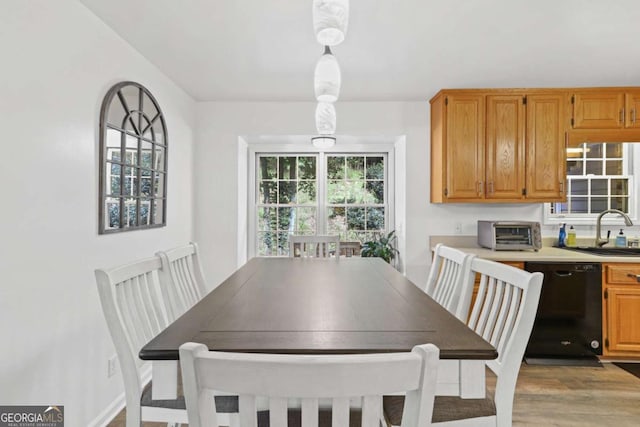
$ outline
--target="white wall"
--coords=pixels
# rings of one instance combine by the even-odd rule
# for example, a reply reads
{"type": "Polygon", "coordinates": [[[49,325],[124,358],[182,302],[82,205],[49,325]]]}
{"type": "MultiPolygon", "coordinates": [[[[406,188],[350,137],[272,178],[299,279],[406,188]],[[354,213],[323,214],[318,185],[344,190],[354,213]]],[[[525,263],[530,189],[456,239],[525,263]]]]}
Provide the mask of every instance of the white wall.
{"type": "Polygon", "coordinates": [[[0,3],[0,120],[2,155],[0,159],[0,180],[2,184],[0,217],[0,341],[0,404],[65,404],[66,426],[88,426],[122,391],[120,373],[107,379],[107,359],[115,353],[102,313],[93,274],[94,268],[113,266],[134,259],[153,255],[155,251],[188,242],[192,236],[192,174],[195,102],[83,6],[73,0],[5,0],[0,3]],[[98,123],[101,100],[112,85],[124,79],[136,81],[146,86],[156,97],[166,117],[169,141],[168,225],[164,228],[103,236],[97,235],[98,177],[98,123]]]}
{"type": "MultiPolygon", "coordinates": [[[[239,135],[309,134],[313,131],[315,103],[196,103],[89,11],[73,0],[3,0],[0,4],[0,124],[3,154],[0,158],[1,205],[0,214],[0,273],[0,338],[3,344],[0,368],[0,404],[65,404],[67,426],[87,426],[123,392],[119,374],[107,379],[107,359],[115,353],[101,312],[93,274],[94,268],[113,266],[193,239],[199,241],[209,282],[216,285],[236,268],[237,147],[239,135]],[[124,79],[137,81],[148,87],[158,100],[166,116],[169,135],[168,225],[164,228],[105,236],[97,236],[98,145],[97,136],[99,107],[108,87],[124,79]]],[[[429,204],[429,105],[425,102],[337,102],[338,133],[359,136],[406,136],[406,171],[407,193],[406,221],[407,241],[403,256],[409,278],[422,285],[429,265],[428,237],[435,234],[454,234],[457,223],[462,225],[462,234],[475,234],[476,219],[542,219],[541,205],[437,205],[429,204]]]]}
{"type": "MultiPolygon", "coordinates": [[[[239,135],[266,135],[309,134],[314,130],[315,103],[258,102],[254,103],[212,103],[198,103],[195,157],[195,236],[207,261],[205,274],[211,283],[219,283],[235,269],[236,254],[237,194],[237,147],[239,135]]],[[[430,235],[454,234],[457,222],[462,225],[462,234],[475,234],[477,219],[520,219],[542,220],[542,204],[502,205],[436,205],[429,202],[430,155],[429,102],[423,102],[340,102],[336,104],[338,134],[361,136],[393,136],[406,135],[406,171],[396,171],[406,174],[406,253],[402,254],[408,277],[418,284],[424,283],[430,262],[428,239],[430,235]]]]}

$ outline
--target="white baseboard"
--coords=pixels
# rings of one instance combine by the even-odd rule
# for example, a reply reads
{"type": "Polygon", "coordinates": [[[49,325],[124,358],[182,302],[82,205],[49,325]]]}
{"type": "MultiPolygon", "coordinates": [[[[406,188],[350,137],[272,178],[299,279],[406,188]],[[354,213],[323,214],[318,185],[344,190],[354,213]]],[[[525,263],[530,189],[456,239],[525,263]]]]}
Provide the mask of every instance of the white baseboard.
{"type": "MultiPolygon", "coordinates": [[[[123,391],[95,418],[87,425],[90,427],[105,427],[125,408],[126,404],[125,393],[123,391]]],[[[146,384],[151,378],[151,364],[149,364],[142,369],[142,384],[146,384]]]]}
{"type": "Polygon", "coordinates": [[[122,393],[117,396],[115,400],[110,403],[96,418],[89,423],[89,427],[106,427],[118,414],[126,405],[125,395],[123,391],[122,393]]]}

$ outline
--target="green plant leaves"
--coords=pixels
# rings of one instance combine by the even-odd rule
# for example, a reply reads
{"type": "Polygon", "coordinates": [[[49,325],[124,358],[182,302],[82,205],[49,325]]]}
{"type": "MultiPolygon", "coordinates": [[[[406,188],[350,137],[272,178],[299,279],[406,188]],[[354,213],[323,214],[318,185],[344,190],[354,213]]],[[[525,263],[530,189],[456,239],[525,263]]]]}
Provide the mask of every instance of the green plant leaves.
{"type": "Polygon", "coordinates": [[[364,242],[361,252],[361,257],[377,257],[382,258],[389,264],[399,253],[394,245],[397,238],[395,235],[395,229],[385,236],[384,234],[376,235],[375,240],[364,242]]]}

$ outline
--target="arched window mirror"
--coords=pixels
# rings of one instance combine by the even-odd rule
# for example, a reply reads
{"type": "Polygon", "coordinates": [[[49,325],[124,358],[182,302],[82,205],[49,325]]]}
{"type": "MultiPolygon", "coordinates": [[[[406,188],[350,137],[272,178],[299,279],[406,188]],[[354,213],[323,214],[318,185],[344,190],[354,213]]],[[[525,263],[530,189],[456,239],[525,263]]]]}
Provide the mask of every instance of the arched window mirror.
{"type": "Polygon", "coordinates": [[[103,100],[100,118],[100,185],[99,234],[166,226],[167,142],[166,124],[161,109],[152,94],[143,86],[134,82],[126,81],[114,85],[108,92],[103,100]]]}

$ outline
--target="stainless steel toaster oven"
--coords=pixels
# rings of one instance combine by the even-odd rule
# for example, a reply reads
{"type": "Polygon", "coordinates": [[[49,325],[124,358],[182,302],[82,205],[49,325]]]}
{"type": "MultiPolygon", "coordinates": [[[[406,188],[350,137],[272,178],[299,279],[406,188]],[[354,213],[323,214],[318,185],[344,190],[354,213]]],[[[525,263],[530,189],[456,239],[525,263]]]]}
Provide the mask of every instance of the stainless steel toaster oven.
{"type": "Polygon", "coordinates": [[[527,221],[489,221],[479,220],[477,230],[478,245],[494,250],[538,250],[542,247],[540,223],[527,221]]]}

